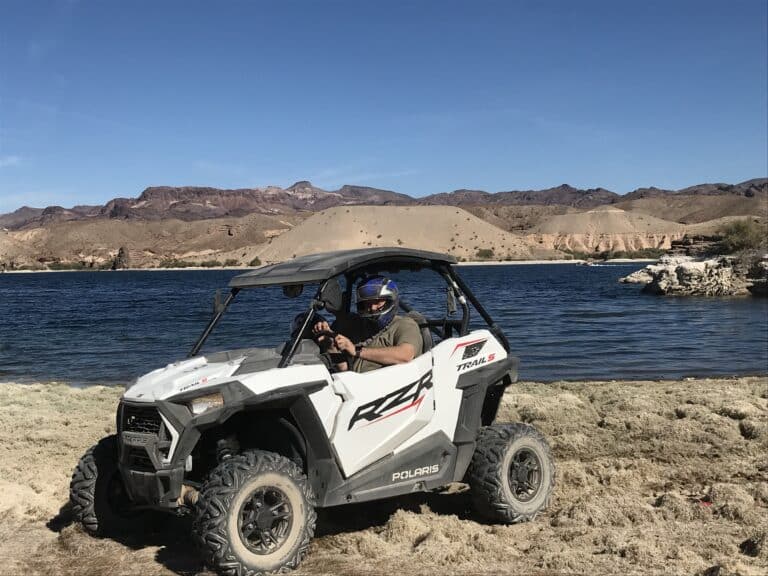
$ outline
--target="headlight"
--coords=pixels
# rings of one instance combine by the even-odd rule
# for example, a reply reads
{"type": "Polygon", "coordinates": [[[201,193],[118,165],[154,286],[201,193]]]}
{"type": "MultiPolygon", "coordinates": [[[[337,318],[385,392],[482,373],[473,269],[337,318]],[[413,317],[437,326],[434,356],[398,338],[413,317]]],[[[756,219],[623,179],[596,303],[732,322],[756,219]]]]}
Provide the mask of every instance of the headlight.
{"type": "Polygon", "coordinates": [[[187,404],[193,415],[199,415],[209,410],[223,406],[224,402],[223,395],[219,392],[209,394],[191,399],[187,404]]]}

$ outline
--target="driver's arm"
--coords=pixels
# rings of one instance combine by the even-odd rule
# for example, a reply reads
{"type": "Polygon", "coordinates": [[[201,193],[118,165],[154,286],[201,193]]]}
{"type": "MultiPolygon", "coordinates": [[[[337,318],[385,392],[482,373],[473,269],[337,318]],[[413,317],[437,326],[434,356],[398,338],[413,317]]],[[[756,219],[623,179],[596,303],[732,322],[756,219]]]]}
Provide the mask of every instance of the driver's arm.
{"type": "MultiPolygon", "coordinates": [[[[409,362],[415,358],[415,349],[413,345],[408,343],[403,343],[398,345],[389,347],[363,347],[360,351],[360,358],[382,365],[391,365],[409,362]]],[[[335,347],[345,353],[350,357],[355,356],[355,346],[350,339],[343,335],[339,334],[334,339],[335,347]]]]}
{"type": "Polygon", "coordinates": [[[365,360],[371,361],[383,365],[391,365],[409,362],[415,358],[415,351],[413,345],[404,343],[396,346],[377,348],[371,348],[363,347],[360,351],[360,357],[365,360]]]}

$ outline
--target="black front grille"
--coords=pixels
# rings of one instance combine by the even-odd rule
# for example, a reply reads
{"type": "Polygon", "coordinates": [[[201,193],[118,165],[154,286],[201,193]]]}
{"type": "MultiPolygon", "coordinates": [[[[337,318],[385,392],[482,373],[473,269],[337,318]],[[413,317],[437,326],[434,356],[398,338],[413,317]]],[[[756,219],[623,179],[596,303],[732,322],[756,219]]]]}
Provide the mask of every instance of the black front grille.
{"type": "Polygon", "coordinates": [[[122,419],[122,431],[143,433],[159,435],[162,423],[160,416],[156,408],[152,407],[140,407],[128,405],[124,405],[122,419]]]}

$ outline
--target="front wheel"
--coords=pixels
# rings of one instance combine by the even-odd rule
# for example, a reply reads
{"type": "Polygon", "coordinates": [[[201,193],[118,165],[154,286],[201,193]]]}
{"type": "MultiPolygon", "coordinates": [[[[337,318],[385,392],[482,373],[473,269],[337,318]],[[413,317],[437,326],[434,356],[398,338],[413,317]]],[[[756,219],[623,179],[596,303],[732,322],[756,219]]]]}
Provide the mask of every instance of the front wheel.
{"type": "Polygon", "coordinates": [[[517,423],[513,424],[495,424],[481,429],[478,435],[476,449],[468,470],[468,479],[473,505],[478,512],[491,520],[507,523],[517,523],[531,520],[548,506],[555,483],[555,466],[550,449],[545,439],[533,426],[517,423]]]}
{"type": "Polygon", "coordinates": [[[313,493],[305,476],[293,461],[274,453],[254,450],[225,460],[211,472],[200,491],[193,526],[193,535],[202,553],[205,562],[221,574],[235,576],[249,576],[271,573],[296,568],[307,552],[315,527],[316,518],[313,493]]]}
{"type": "Polygon", "coordinates": [[[135,529],[141,521],[140,515],[131,511],[131,503],[127,495],[118,467],[118,451],[117,436],[111,435],[103,439],[86,451],[78,463],[73,473],[70,484],[70,498],[74,519],[82,524],[83,528],[92,535],[101,536],[135,529]]]}

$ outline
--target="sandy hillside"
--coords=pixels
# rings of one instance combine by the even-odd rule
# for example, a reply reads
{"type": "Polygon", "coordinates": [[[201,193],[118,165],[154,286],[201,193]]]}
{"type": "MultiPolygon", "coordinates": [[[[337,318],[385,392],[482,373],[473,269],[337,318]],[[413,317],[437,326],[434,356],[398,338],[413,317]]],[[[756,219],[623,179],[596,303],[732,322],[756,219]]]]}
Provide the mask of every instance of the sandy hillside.
{"type": "Polygon", "coordinates": [[[610,206],[577,213],[572,213],[553,216],[540,224],[527,235],[529,242],[536,242],[544,247],[585,252],[613,250],[631,251],[646,248],[658,248],[669,249],[672,240],[680,239],[685,233],[685,226],[678,223],[662,220],[646,214],[629,212],[610,206]]]}
{"type": "MultiPolygon", "coordinates": [[[[321,511],[317,538],[297,575],[324,574],[537,574],[644,575],[649,574],[766,575],[768,563],[768,376],[734,379],[706,379],[664,382],[523,383],[515,385],[504,398],[499,419],[533,422],[551,442],[559,471],[551,509],[531,523],[511,527],[477,522],[464,493],[421,495],[321,511]]],[[[207,574],[200,565],[187,534],[188,520],[151,517],[144,531],[115,540],[90,538],[71,522],[67,499],[69,475],[80,454],[99,438],[114,431],[114,410],[121,390],[101,387],[75,389],[60,385],[0,385],[0,575],[141,575],[207,574]]]]}
{"type": "Polygon", "coordinates": [[[561,205],[469,205],[462,208],[498,227],[510,231],[520,233],[531,230],[551,217],[557,215],[580,212],[577,208],[561,205]]]}
{"type": "Polygon", "coordinates": [[[46,227],[2,233],[0,237],[0,259],[8,259],[9,255],[16,254],[16,259],[59,258],[66,260],[80,260],[100,262],[113,257],[122,245],[129,250],[133,265],[145,266],[155,264],[162,258],[175,257],[192,259],[227,250],[237,254],[240,248],[261,244],[270,238],[287,230],[302,219],[303,215],[287,215],[273,216],[254,214],[243,217],[214,219],[190,222],[175,220],[149,221],[96,219],[89,221],[80,221],[57,223],[46,227]]]}
{"type": "Polygon", "coordinates": [[[522,259],[556,257],[557,253],[551,250],[542,250],[526,243],[521,237],[498,228],[460,208],[445,206],[411,206],[407,207],[385,206],[351,206],[331,208],[315,214],[295,227],[265,245],[253,248],[249,255],[259,256],[263,262],[276,262],[315,252],[363,247],[400,246],[423,249],[452,254],[458,258],[475,259],[479,249],[492,249],[495,258],[522,259]]]}

